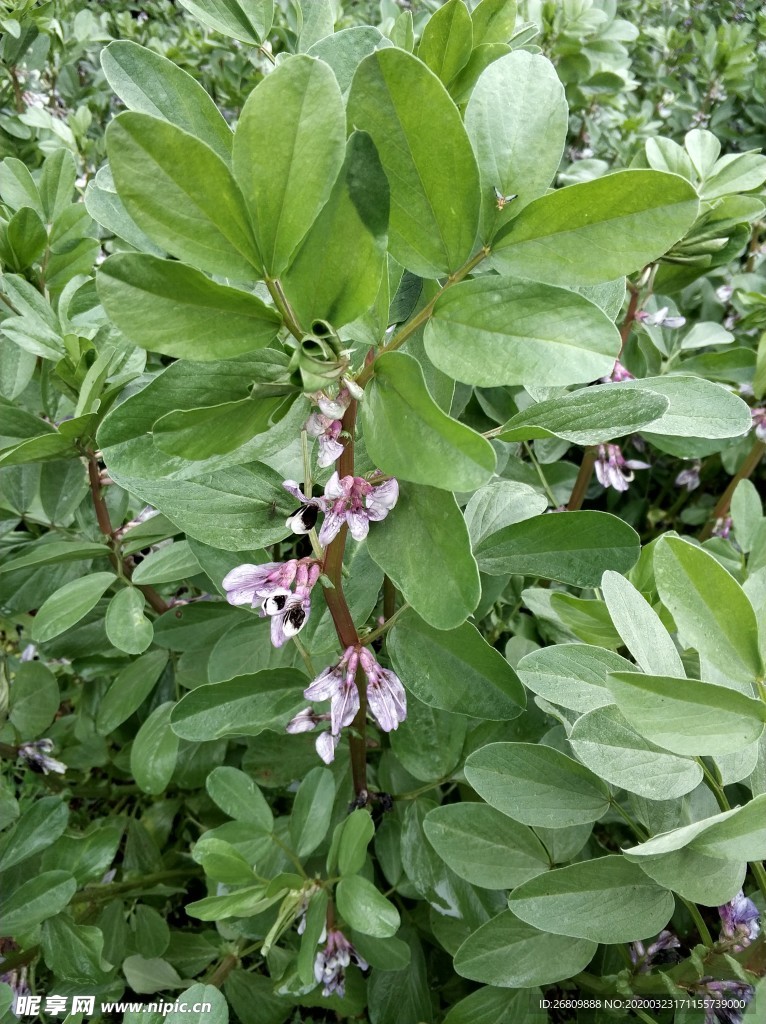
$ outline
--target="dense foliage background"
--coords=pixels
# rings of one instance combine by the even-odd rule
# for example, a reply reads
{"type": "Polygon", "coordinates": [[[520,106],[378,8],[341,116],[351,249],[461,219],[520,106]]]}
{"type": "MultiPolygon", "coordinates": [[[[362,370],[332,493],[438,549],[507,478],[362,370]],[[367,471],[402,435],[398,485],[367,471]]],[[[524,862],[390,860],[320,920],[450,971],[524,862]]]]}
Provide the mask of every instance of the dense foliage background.
{"type": "Polygon", "coordinates": [[[154,0],[148,3],[0,0],[0,758],[0,1020],[40,1019],[264,1024],[353,1018],[373,1024],[497,1024],[634,1019],[685,1024],[766,1020],[766,947],[757,922],[766,905],[766,525],[760,493],[766,447],[766,216],[766,10],[756,1],[384,0],[154,0]],[[101,1009],[118,1001],[211,1003],[209,1013],[101,1009]],[[76,995],[96,1002],[69,1015],[76,995]]]}

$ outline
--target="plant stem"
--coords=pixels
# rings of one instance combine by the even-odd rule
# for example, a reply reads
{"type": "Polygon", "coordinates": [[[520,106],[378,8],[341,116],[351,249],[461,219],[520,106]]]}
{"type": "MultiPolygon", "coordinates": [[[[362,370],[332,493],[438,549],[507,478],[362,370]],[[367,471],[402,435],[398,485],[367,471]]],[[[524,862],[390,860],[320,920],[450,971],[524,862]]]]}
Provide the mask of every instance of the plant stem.
{"type": "Polygon", "coordinates": [[[264,281],[277,309],[282,315],[285,325],[290,332],[296,339],[301,340],[304,334],[278,280],[264,274],[264,281]]]}
{"type": "MultiPolygon", "coordinates": [[[[333,588],[325,588],[324,595],[342,648],[359,645],[360,640],[342,587],[343,571],[343,558],[348,530],[345,523],[336,538],[328,545],[324,558],[324,572],[333,584],[333,588]]],[[[360,700],[359,710],[352,723],[349,740],[353,786],[357,799],[366,801],[367,788],[366,769],[366,717],[367,711],[366,678],[362,671],[357,671],[356,681],[360,700]]],[[[348,439],[337,464],[339,477],[354,476],[354,442],[357,407],[357,401],[352,399],[343,417],[342,431],[348,439]]]]}
{"type": "Polygon", "coordinates": [[[527,442],[523,442],[523,446],[530,460],[534,466],[543,488],[549,500],[551,507],[556,508],[558,504],[539,463],[535,456],[531,445],[527,442]]]}
{"type": "Polygon", "coordinates": [[[740,481],[749,478],[758,466],[766,450],[766,443],[756,438],[751,449],[714,508],[708,521],[699,535],[700,540],[708,539],[712,534],[716,522],[728,514],[733,494],[740,481]]]}
{"type": "Polygon", "coordinates": [[[383,624],[368,634],[362,637],[360,641],[362,645],[369,645],[387,632],[391,628],[402,613],[411,607],[406,601],[402,606],[390,615],[383,624]]]}
{"type": "Polygon", "coordinates": [[[678,897],[687,909],[694,922],[701,939],[705,946],[709,948],[713,946],[713,939],[703,919],[697,906],[680,895],[678,897]]]}
{"type": "Polygon", "coordinates": [[[622,357],[623,352],[631,333],[639,303],[639,289],[629,281],[628,286],[630,293],[630,298],[627,311],[620,328],[621,346],[618,359],[622,357]]]}
{"type": "Polygon", "coordinates": [[[597,451],[596,447],[589,447],[584,450],[583,458],[578,473],[567,507],[567,511],[575,511],[581,508],[587,492],[593,472],[597,455],[597,451]]]}
{"type": "MultiPolygon", "coordinates": [[[[132,568],[122,559],[119,546],[114,534],[110,519],[109,512],[103,497],[100,479],[98,462],[93,452],[87,452],[89,478],[92,500],[99,528],[102,534],[106,537],[110,550],[109,558],[117,573],[130,582],[132,575],[132,568]]],[[[169,606],[154,588],[148,585],[136,585],[156,613],[160,615],[169,610],[169,606]]]]}
{"type": "Polygon", "coordinates": [[[187,878],[197,874],[196,870],[187,868],[180,868],[157,872],[133,879],[115,883],[89,887],[79,891],[72,897],[72,902],[89,902],[95,900],[111,899],[118,894],[138,889],[146,889],[166,881],[181,878],[187,878]]]}
{"type": "MultiPolygon", "coordinates": [[[[435,304],[448,288],[461,281],[490,254],[489,246],[485,246],[458,270],[447,278],[445,283],[431,300],[423,308],[420,312],[403,326],[388,343],[380,348],[376,355],[377,356],[396,350],[429,319],[432,314],[435,304]]],[[[360,387],[364,387],[374,374],[374,360],[368,363],[357,377],[356,382],[360,387]]]]}
{"type": "Polygon", "coordinates": [[[765,900],[766,898],[766,871],[762,862],[759,861],[751,862],[750,867],[759,889],[765,900]]]}

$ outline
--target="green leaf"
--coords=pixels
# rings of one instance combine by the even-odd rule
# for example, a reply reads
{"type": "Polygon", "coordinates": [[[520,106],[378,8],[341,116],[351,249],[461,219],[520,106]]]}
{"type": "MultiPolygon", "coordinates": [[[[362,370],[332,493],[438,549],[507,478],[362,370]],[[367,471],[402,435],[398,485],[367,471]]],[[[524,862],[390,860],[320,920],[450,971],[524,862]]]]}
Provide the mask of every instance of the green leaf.
{"type": "MultiPolygon", "coordinates": [[[[217,987],[197,982],[177,996],[176,1004],[186,1005],[184,1010],[174,1009],[165,1015],[163,1009],[163,1019],[166,1024],[228,1024],[229,1018],[228,1006],[224,996],[217,987]]],[[[240,7],[236,0],[205,0],[205,13],[212,9],[240,7]]],[[[191,0],[183,0],[184,6],[190,9],[203,6],[196,2],[192,4],[191,0]]],[[[272,0],[257,0],[259,10],[272,0]]]]}
{"type": "Polygon", "coordinates": [[[9,720],[19,732],[22,740],[32,740],[43,734],[54,718],[59,709],[60,699],[58,683],[56,678],[49,668],[40,662],[33,662],[20,663],[16,672],[10,694],[9,720]]]}
{"type": "Polygon", "coordinates": [[[59,978],[96,987],[107,983],[111,980],[110,973],[104,966],[104,934],[100,928],[75,923],[68,914],[60,913],[44,922],[41,933],[41,943],[46,964],[59,978]]]}
{"type": "Polygon", "coordinates": [[[687,232],[697,217],[699,204],[693,187],[683,178],[662,172],[647,170],[625,170],[563,188],[534,201],[497,235],[493,246],[492,265],[502,273],[563,285],[598,284],[634,272],[662,255],[687,232]]]}
{"type": "Polygon", "coordinates": [[[111,169],[120,199],[131,218],[155,242],[174,256],[205,271],[244,281],[252,279],[260,263],[243,198],[226,163],[203,142],[167,121],[142,113],[124,112],[112,121],[107,129],[106,141],[111,169]]]}
{"type": "Polygon", "coordinates": [[[110,257],[100,269],[97,277],[99,295],[110,318],[133,342],[152,351],[172,356],[204,361],[228,359],[265,347],[275,339],[281,322],[278,315],[253,294],[216,283],[192,267],[148,255],[123,253],[110,257]]]}
{"type": "Polygon", "coordinates": [[[108,735],[134,713],[153,689],[167,664],[168,658],[167,652],[162,650],[154,650],[143,655],[130,663],[119,672],[100,702],[96,714],[96,727],[100,736],[108,735]]]}
{"type": "Polygon", "coordinates": [[[759,529],[763,520],[763,508],[759,492],[750,479],[742,479],[737,484],[733,493],[730,509],[737,542],[744,552],[748,553],[756,546],[759,529]]]}
{"type": "Polygon", "coordinates": [[[410,775],[425,782],[441,777],[449,777],[460,761],[468,725],[467,718],[430,707],[410,695],[407,704],[407,718],[391,736],[391,747],[398,761],[410,775]]]}
{"type": "Polygon", "coordinates": [[[505,911],[483,925],[463,942],[455,956],[454,964],[456,972],[463,977],[504,988],[524,988],[550,984],[577,974],[587,966],[597,949],[597,944],[589,940],[577,940],[541,931],[519,919],[510,911],[505,911]]]}
{"type": "Polygon", "coordinates": [[[547,499],[536,489],[526,484],[507,480],[500,480],[484,486],[474,493],[464,510],[464,518],[470,534],[472,546],[476,547],[481,541],[509,525],[529,519],[544,512],[547,506],[547,499]]]}
{"type": "Polygon", "coordinates": [[[382,938],[391,937],[396,933],[400,925],[400,916],[393,904],[380,893],[373,883],[357,874],[343,877],[336,886],[335,896],[339,913],[350,927],[364,934],[382,938]]]}
{"type": "Polygon", "coordinates": [[[179,741],[170,724],[171,713],[175,705],[170,700],[154,709],[151,714],[138,730],[132,745],[130,755],[130,767],[136,782],[141,790],[152,795],[158,795],[165,790],[173,774],[177,758],[179,741]]]}
{"type": "Polygon", "coordinates": [[[709,552],[679,537],[665,536],[654,548],[654,570],[660,597],[674,619],[682,644],[696,647],[706,666],[715,670],[711,680],[751,692],[750,685],[764,674],[758,646],[758,626],[755,612],[747,596],[737,582],[709,552]]]}
{"type": "Polygon", "coordinates": [[[578,759],[601,778],[613,785],[652,800],[673,800],[695,789],[702,780],[702,769],[696,761],[665,752],[640,736],[626,721],[616,706],[612,705],[594,709],[576,720],[569,736],[569,742],[578,759]]]}
{"type": "Polygon", "coordinates": [[[289,668],[263,671],[224,682],[200,686],[186,694],[175,706],[171,719],[172,728],[178,737],[199,742],[230,736],[256,736],[265,730],[282,731],[290,718],[294,716],[305,702],[302,697],[306,676],[289,668]]]}
{"type": "Polygon", "coordinates": [[[312,853],[323,841],[329,829],[335,797],[335,782],[331,771],[323,767],[316,767],[309,772],[301,783],[296,794],[290,819],[290,834],[291,844],[298,857],[305,857],[312,853]]]}
{"type": "MultiPolygon", "coordinates": [[[[506,223],[533,200],[545,194],[559,168],[567,135],[568,111],[564,88],[553,65],[545,56],[516,50],[492,62],[481,74],[473,90],[465,112],[465,126],[476,155],[481,179],[482,197],[481,236],[487,242],[506,223]],[[503,196],[517,196],[499,210],[495,189],[503,196]]],[[[497,0],[487,0],[474,11],[473,18],[482,20],[482,8],[497,4],[497,0]]],[[[511,19],[505,20],[501,11],[499,20],[505,31],[511,19]]]]}
{"type": "Polygon", "coordinates": [[[721,385],[695,376],[667,375],[610,384],[613,389],[627,391],[635,389],[650,390],[667,398],[670,403],[665,413],[640,432],[663,450],[688,458],[688,442],[673,442],[673,438],[725,439],[740,436],[747,432],[748,408],[741,398],[721,385]]]}
{"type": "Polygon", "coordinates": [[[427,22],[423,30],[417,56],[447,87],[466,64],[471,54],[473,43],[473,27],[471,17],[463,0],[450,0],[436,10],[427,22]]]}
{"type": "Polygon", "coordinates": [[[190,547],[188,541],[180,541],[176,540],[170,545],[152,552],[138,564],[131,579],[137,584],[158,584],[184,580],[197,575],[201,572],[200,565],[190,547]]]}
{"type": "Polygon", "coordinates": [[[271,831],[273,827],[273,814],[260,789],[246,773],[234,767],[221,766],[214,769],[206,779],[206,788],[209,796],[227,815],[235,820],[251,823],[266,831],[271,831]]]}
{"type": "Polygon", "coordinates": [[[373,559],[391,579],[417,614],[431,626],[444,630],[452,629],[464,622],[477,606],[481,595],[479,572],[472,554],[465,523],[453,496],[437,489],[402,485],[397,505],[392,514],[370,531],[367,541],[368,550],[373,559]]]}
{"type": "Polygon", "coordinates": [[[656,612],[629,580],[612,571],[606,571],[602,579],[601,589],[610,616],[624,644],[641,669],[652,674],[683,677],[685,673],[682,661],[673,641],[656,612]]]}
{"type": "MultiPolygon", "coordinates": [[[[692,848],[687,847],[671,853],[642,857],[636,861],[648,876],[667,889],[671,889],[681,897],[704,906],[716,907],[729,902],[742,887],[747,873],[746,862],[727,861],[692,848]]],[[[632,860],[632,851],[625,851],[624,856],[632,860]]]]}
{"type": "Polygon", "coordinates": [[[607,785],[588,769],[554,748],[528,743],[491,743],[470,754],[465,763],[465,775],[469,783],[487,803],[517,821],[530,825],[558,828],[595,821],[608,809],[610,799],[607,785]]]}
{"type": "Polygon", "coordinates": [[[607,513],[592,511],[576,511],[542,515],[506,527],[478,544],[475,552],[480,570],[493,575],[515,573],[552,579],[578,587],[598,587],[605,569],[626,572],[636,563],[640,552],[639,536],[627,523],[607,513]]]}
{"type": "Polygon", "coordinates": [[[735,752],[760,738],[766,722],[766,705],[736,690],[692,679],[645,675],[635,672],[618,672],[609,674],[608,685],[620,710],[631,726],[653,743],[671,752],[683,755],[714,755],[735,752]]]}
{"type": "Polygon", "coordinates": [[[587,712],[614,702],[608,683],[609,672],[634,671],[635,665],[613,652],[599,647],[576,643],[564,643],[533,651],[522,658],[517,667],[518,674],[525,686],[548,701],[578,712],[587,712]]]}
{"type": "Polygon", "coordinates": [[[518,717],[526,703],[523,688],[507,661],[484,639],[474,625],[465,622],[456,629],[445,631],[433,628],[411,611],[397,620],[388,638],[388,651],[395,669],[405,686],[420,701],[443,710],[476,718],[495,720],[508,720],[518,717]]]}
{"type": "Polygon", "coordinates": [[[517,5],[516,0],[481,0],[472,11],[473,33],[473,47],[495,43],[506,43],[512,36],[516,21],[517,11],[517,5]]]}
{"type": "Polygon", "coordinates": [[[214,881],[230,885],[247,885],[254,881],[253,869],[240,851],[231,844],[205,833],[195,844],[192,853],[193,860],[201,865],[207,877],[214,881]]]}
{"type": "Polygon", "coordinates": [[[364,401],[361,405],[361,420],[367,449],[372,460],[384,471],[400,479],[450,490],[470,491],[487,482],[495,471],[496,455],[489,442],[473,430],[446,415],[433,400],[426,386],[421,368],[415,357],[399,352],[383,354],[375,362],[373,379],[366,389],[364,401]]]}
{"type": "Polygon", "coordinates": [[[356,809],[343,823],[338,846],[338,870],[341,875],[352,875],[362,870],[366,860],[367,848],[375,833],[375,828],[369,812],[364,809],[356,809]]]}
{"type": "Polygon", "coordinates": [[[112,644],[118,649],[134,655],[140,654],[151,645],[153,637],[153,627],[151,621],[144,615],[145,601],[144,595],[135,587],[125,587],[112,598],[106,611],[105,624],[107,636],[112,644]]]}
{"type": "Polygon", "coordinates": [[[589,387],[561,397],[532,405],[518,413],[505,424],[497,438],[503,441],[515,441],[551,437],[558,437],[579,445],[592,445],[612,440],[635,432],[661,415],[669,403],[663,396],[649,391],[633,390],[626,395],[615,392],[610,384],[599,387],[589,387]]]}
{"type": "Polygon", "coordinates": [[[50,847],[64,832],[67,826],[69,815],[68,806],[58,797],[41,797],[29,806],[15,824],[12,829],[4,833],[0,842],[0,870],[5,871],[50,847]]]}
{"type": "Polygon", "coordinates": [[[345,161],[328,200],[317,217],[282,278],[284,291],[299,321],[308,324],[323,318],[337,328],[364,315],[375,302],[384,270],[389,213],[389,188],[379,158],[368,134],[354,131],[348,139],[345,161]]]}
{"type": "Polygon", "coordinates": [[[116,576],[110,572],[100,572],[74,580],[64,585],[46,600],[36,614],[32,628],[32,638],[37,642],[45,642],[59,635],[81,620],[94,607],[105,592],[115,582],[116,576]]]}
{"type": "Polygon", "coordinates": [[[368,25],[355,25],[326,36],[313,44],[307,52],[311,56],[319,58],[331,67],[338,81],[341,91],[345,94],[350,86],[357,67],[364,58],[379,48],[392,45],[391,41],[380,33],[378,29],[368,25]]]}
{"type": "MultiPolygon", "coordinates": [[[[258,46],[267,36],[272,26],[274,9],[273,0],[180,0],[182,6],[205,25],[214,30],[254,46],[258,46]]],[[[214,1021],[208,1024],[218,1024],[214,1021]]]]}
{"type": "Polygon", "coordinates": [[[280,275],[329,197],[345,157],[345,116],[339,86],[330,68],[322,62],[304,55],[296,55],[285,60],[257,86],[246,102],[239,119],[234,142],[234,170],[248,207],[259,249],[266,271],[273,276],[280,275]]]}
{"type": "Polygon", "coordinates": [[[576,292],[527,281],[510,280],[488,275],[450,287],[439,298],[425,330],[425,346],[429,357],[437,367],[450,376],[469,384],[493,386],[528,383],[537,386],[556,386],[589,381],[609,373],[620,348],[619,331],[598,306],[576,292]]]}
{"type": "Polygon", "coordinates": [[[193,77],[170,60],[150,49],[128,40],[115,40],[100,52],[101,65],[110,87],[120,98],[128,109],[163,119],[204,142],[227,162],[231,159],[233,135],[225,120],[208,94],[193,77]]]}
{"type": "Polygon", "coordinates": [[[532,1020],[539,1006],[540,990],[536,988],[513,990],[485,986],[475,990],[452,1006],[444,1019],[444,1024],[515,1024],[519,1021],[532,1020]]]}
{"type": "Polygon", "coordinates": [[[313,986],[315,982],[314,968],[317,947],[326,933],[328,897],[327,890],[319,889],[311,895],[304,920],[304,926],[297,963],[298,975],[304,986],[313,986]]]}
{"type": "Polygon", "coordinates": [[[512,888],[549,869],[550,864],[544,847],[533,831],[489,806],[477,803],[457,803],[438,807],[428,813],[424,821],[424,831],[429,841],[439,855],[454,872],[472,884],[483,888],[496,889],[512,888]]]}
{"type": "Polygon", "coordinates": [[[6,226],[6,242],[9,248],[13,269],[20,270],[31,266],[42,254],[46,247],[48,239],[45,227],[38,214],[28,207],[24,207],[12,216],[6,226]]]}
{"type": "Polygon", "coordinates": [[[671,893],[649,880],[640,868],[619,855],[601,857],[559,868],[530,880],[514,890],[509,897],[509,906],[517,916],[532,926],[558,934],[609,944],[645,939],[658,933],[668,922],[674,911],[674,900],[671,893]]]}
{"type": "Polygon", "coordinates": [[[77,883],[71,875],[64,871],[49,871],[37,875],[14,889],[6,892],[0,904],[0,935],[11,936],[19,933],[27,934],[43,921],[58,914],[69,902],[77,889],[77,883]]]}
{"type": "Polygon", "coordinates": [[[348,101],[349,124],[372,135],[391,188],[390,254],[403,266],[417,275],[431,278],[456,271],[471,255],[477,231],[480,199],[478,170],[460,115],[439,79],[418,59],[395,47],[376,51],[361,62],[352,83],[348,101]]]}

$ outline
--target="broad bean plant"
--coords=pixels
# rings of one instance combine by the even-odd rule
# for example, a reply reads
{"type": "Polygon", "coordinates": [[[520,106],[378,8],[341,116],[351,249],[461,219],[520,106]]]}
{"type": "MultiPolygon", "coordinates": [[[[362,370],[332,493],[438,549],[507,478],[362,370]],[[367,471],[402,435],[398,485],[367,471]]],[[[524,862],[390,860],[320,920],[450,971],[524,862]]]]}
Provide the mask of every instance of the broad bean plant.
{"type": "MultiPolygon", "coordinates": [[[[13,1021],[50,996],[96,998],[66,1020],[110,1020],[114,1000],[210,1002],[209,1024],[357,1019],[383,1024],[629,1020],[690,1024],[760,1020],[766,998],[760,917],[766,898],[766,523],[757,484],[766,447],[766,289],[760,267],[766,157],[723,145],[704,119],[667,115],[668,135],[639,126],[594,154],[584,153],[593,95],[633,87],[629,50],[640,29],[612,3],[516,4],[512,0],[382,5],[378,26],[361,24],[329,0],[180,0],[188,37],[178,61],[138,11],[80,21],[108,125],[83,141],[28,135],[0,164],[0,597],[3,636],[0,820],[2,1021],[13,1021]],[[195,76],[194,47],[230,66],[195,76]]],[[[181,1024],[185,1015],[132,1008],[121,1019],[181,1024]]]]}

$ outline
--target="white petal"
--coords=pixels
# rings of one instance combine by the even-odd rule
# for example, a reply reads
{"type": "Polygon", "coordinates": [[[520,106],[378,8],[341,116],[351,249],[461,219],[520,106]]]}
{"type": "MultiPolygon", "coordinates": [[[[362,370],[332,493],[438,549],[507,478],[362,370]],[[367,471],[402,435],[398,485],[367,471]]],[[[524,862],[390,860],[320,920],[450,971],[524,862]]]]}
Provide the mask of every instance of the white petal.
{"type": "Polygon", "coordinates": [[[339,473],[336,470],[331,476],[327,482],[324,489],[324,494],[325,498],[336,499],[345,496],[345,492],[340,483],[339,473]]]}

